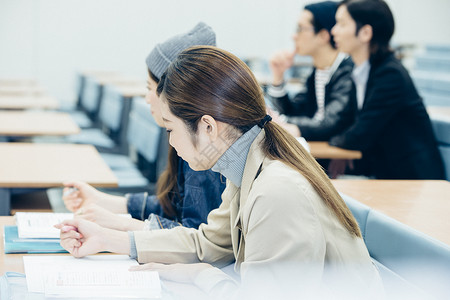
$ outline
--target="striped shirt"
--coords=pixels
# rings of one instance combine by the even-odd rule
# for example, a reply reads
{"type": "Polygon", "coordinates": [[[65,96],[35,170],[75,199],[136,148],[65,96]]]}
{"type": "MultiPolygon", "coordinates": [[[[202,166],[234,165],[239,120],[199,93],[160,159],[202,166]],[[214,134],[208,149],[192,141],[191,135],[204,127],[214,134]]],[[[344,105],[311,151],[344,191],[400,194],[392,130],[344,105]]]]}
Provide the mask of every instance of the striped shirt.
{"type": "Polygon", "coordinates": [[[324,119],[325,95],[325,87],[328,82],[330,77],[331,69],[329,66],[328,68],[324,69],[316,69],[315,74],[315,87],[317,106],[317,110],[313,118],[314,120],[321,121],[324,119]]]}

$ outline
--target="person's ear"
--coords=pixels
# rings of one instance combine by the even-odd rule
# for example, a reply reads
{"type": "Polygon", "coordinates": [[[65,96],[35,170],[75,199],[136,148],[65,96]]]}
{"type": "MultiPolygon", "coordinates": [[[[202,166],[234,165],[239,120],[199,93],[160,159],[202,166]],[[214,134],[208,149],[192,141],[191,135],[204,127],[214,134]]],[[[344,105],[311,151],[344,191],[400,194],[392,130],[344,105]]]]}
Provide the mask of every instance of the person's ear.
{"type": "Polygon", "coordinates": [[[365,24],[367,25],[362,26],[359,31],[358,33],[358,37],[362,42],[366,43],[370,43],[371,40],[373,36],[373,29],[371,25],[365,24]]]}
{"type": "Polygon", "coordinates": [[[210,139],[210,141],[214,141],[217,139],[218,135],[218,124],[214,118],[212,116],[208,115],[203,115],[200,120],[198,126],[198,130],[199,134],[202,134],[210,139]]]}
{"type": "Polygon", "coordinates": [[[320,39],[323,42],[321,43],[327,44],[329,43],[331,38],[330,33],[325,29],[320,30],[317,34],[317,35],[320,39]]]}

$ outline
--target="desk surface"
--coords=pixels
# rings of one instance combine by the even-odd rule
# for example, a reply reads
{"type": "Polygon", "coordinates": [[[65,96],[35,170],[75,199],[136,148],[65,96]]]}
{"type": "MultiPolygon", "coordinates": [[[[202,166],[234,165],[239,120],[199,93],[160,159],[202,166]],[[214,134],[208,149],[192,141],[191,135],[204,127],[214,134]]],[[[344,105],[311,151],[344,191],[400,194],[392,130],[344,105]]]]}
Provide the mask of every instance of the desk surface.
{"type": "Polygon", "coordinates": [[[450,209],[450,182],[442,180],[345,180],[331,180],[337,190],[380,212],[432,237],[450,245],[450,222],[448,221],[450,209]]]}
{"type": "Polygon", "coordinates": [[[23,86],[37,86],[38,84],[36,80],[23,78],[0,78],[0,86],[3,87],[23,86]]]}
{"type": "Polygon", "coordinates": [[[20,85],[10,86],[0,85],[0,95],[23,95],[32,96],[45,95],[46,91],[45,89],[39,86],[35,85],[20,85]]]}
{"type": "Polygon", "coordinates": [[[10,143],[0,143],[0,187],[11,188],[42,188],[58,186],[62,186],[63,182],[70,180],[78,180],[85,181],[93,185],[101,187],[117,187],[117,179],[93,146],[89,145],[55,144],[10,143]]]}
{"type": "Polygon", "coordinates": [[[59,103],[55,98],[47,96],[8,96],[0,95],[0,109],[35,109],[39,108],[46,109],[56,109],[59,107],[59,103]]]}
{"type": "Polygon", "coordinates": [[[429,114],[431,119],[437,119],[445,121],[450,122],[450,107],[430,106],[428,106],[427,109],[428,114],[429,114]]]}
{"type": "Polygon", "coordinates": [[[70,116],[69,114],[60,112],[46,112],[38,111],[40,112],[6,111],[0,111],[0,136],[27,136],[50,135],[60,136],[74,134],[80,132],[80,129],[70,116]]]}
{"type": "Polygon", "coordinates": [[[126,76],[120,75],[102,75],[100,76],[93,76],[94,79],[101,85],[124,85],[129,86],[144,85],[145,87],[145,81],[141,79],[133,77],[126,76]]]}
{"type": "Polygon", "coordinates": [[[139,97],[145,97],[148,91],[145,85],[138,84],[140,85],[131,86],[133,85],[126,86],[124,85],[119,85],[116,87],[119,91],[122,96],[126,98],[139,97]]]}
{"type": "MultiPolygon", "coordinates": [[[[24,255],[40,256],[57,255],[61,255],[65,256],[69,255],[68,253],[46,254],[5,254],[4,249],[3,242],[0,242],[0,277],[6,272],[14,272],[25,273],[23,259],[24,255]]],[[[208,297],[199,290],[196,286],[192,285],[168,281],[164,281],[164,286],[171,291],[172,296],[167,299],[207,299],[208,297]],[[200,298],[199,295],[204,295],[200,298]]],[[[11,216],[3,217],[0,216],[0,232],[1,234],[0,239],[3,241],[4,225],[14,225],[15,223],[14,217],[11,216]]],[[[99,255],[110,255],[106,253],[96,254],[99,255]]]]}
{"type": "Polygon", "coordinates": [[[22,261],[23,254],[5,254],[4,251],[3,237],[4,235],[4,225],[14,225],[15,221],[14,217],[10,216],[0,216],[1,237],[2,237],[0,244],[0,276],[4,274],[7,271],[17,272],[24,273],[23,259],[22,261]]]}
{"type": "Polygon", "coordinates": [[[328,142],[308,142],[310,149],[312,155],[317,159],[362,159],[362,154],[360,151],[348,150],[328,145],[328,142]]]}

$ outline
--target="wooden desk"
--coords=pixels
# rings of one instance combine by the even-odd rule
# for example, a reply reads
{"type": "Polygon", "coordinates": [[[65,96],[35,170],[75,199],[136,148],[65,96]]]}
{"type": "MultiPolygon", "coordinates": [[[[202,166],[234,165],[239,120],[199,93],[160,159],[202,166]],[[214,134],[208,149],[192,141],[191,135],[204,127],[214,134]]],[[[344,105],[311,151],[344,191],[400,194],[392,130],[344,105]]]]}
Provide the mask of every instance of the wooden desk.
{"type": "Polygon", "coordinates": [[[15,221],[14,217],[10,216],[0,216],[0,225],[1,229],[0,229],[2,241],[0,243],[0,276],[7,272],[7,271],[24,273],[24,267],[22,258],[24,254],[5,254],[4,251],[3,237],[4,235],[4,225],[15,225],[15,221]]]}
{"type": "MultiPolygon", "coordinates": [[[[0,277],[6,272],[14,272],[25,273],[23,260],[23,256],[28,255],[37,256],[60,255],[67,256],[71,254],[65,253],[37,254],[5,254],[3,242],[0,242],[0,277]]],[[[163,299],[208,299],[207,295],[202,292],[199,288],[192,284],[186,284],[175,282],[162,280],[165,286],[170,292],[171,295],[165,297],[163,293],[163,299]]],[[[15,219],[11,216],[4,217],[0,217],[0,232],[1,234],[0,239],[3,240],[4,230],[4,225],[15,225],[15,219]]],[[[102,253],[96,255],[110,255],[107,253],[102,253]]]]}
{"type": "Polygon", "coordinates": [[[69,114],[60,112],[41,112],[5,111],[0,111],[0,136],[31,136],[48,135],[61,136],[79,133],[80,129],[70,116],[69,114]]]}
{"type": "Polygon", "coordinates": [[[47,188],[51,187],[62,186],[63,182],[70,180],[79,180],[87,182],[95,186],[102,187],[117,187],[117,179],[93,146],[89,145],[55,144],[8,143],[0,143],[0,215],[8,215],[10,210],[10,188],[47,188]]]}
{"type": "Polygon", "coordinates": [[[428,106],[427,109],[428,114],[429,114],[431,119],[436,119],[444,121],[450,122],[450,107],[428,106]]]}
{"type": "Polygon", "coordinates": [[[129,85],[117,85],[116,88],[117,88],[124,99],[127,99],[135,97],[145,97],[148,91],[145,85],[139,85],[141,84],[133,86],[129,85]]]}
{"type": "Polygon", "coordinates": [[[310,149],[312,155],[317,159],[362,159],[362,154],[360,151],[348,150],[328,145],[328,142],[308,142],[310,149]]]}
{"type": "Polygon", "coordinates": [[[450,245],[450,222],[448,221],[450,209],[450,182],[442,180],[343,180],[331,180],[337,190],[382,213],[447,244],[450,245]]]}
{"type": "Polygon", "coordinates": [[[0,78],[0,86],[4,87],[19,86],[36,86],[38,85],[37,81],[32,79],[16,78],[0,78]]]}
{"type": "Polygon", "coordinates": [[[108,85],[127,86],[145,86],[146,82],[141,79],[134,77],[127,76],[121,75],[115,75],[109,74],[111,75],[104,75],[90,76],[92,77],[101,85],[108,85]]]}
{"type": "Polygon", "coordinates": [[[0,109],[56,109],[59,107],[59,103],[55,98],[47,96],[6,96],[0,95],[0,109]]]}
{"type": "Polygon", "coordinates": [[[0,95],[5,96],[13,95],[39,96],[44,95],[46,94],[46,90],[39,86],[25,86],[21,85],[13,86],[4,86],[0,85],[0,95]]]}

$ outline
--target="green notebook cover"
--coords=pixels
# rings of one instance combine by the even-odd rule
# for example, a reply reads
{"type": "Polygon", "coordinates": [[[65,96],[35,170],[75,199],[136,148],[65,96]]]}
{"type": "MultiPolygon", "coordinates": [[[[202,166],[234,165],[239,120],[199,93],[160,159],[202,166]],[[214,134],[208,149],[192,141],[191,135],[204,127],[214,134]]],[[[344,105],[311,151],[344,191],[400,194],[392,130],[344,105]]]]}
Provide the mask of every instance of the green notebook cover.
{"type": "Polygon", "coordinates": [[[18,230],[17,226],[4,226],[4,250],[6,254],[25,253],[68,253],[60,244],[60,240],[56,239],[42,238],[43,239],[35,238],[18,238],[18,230]]]}

